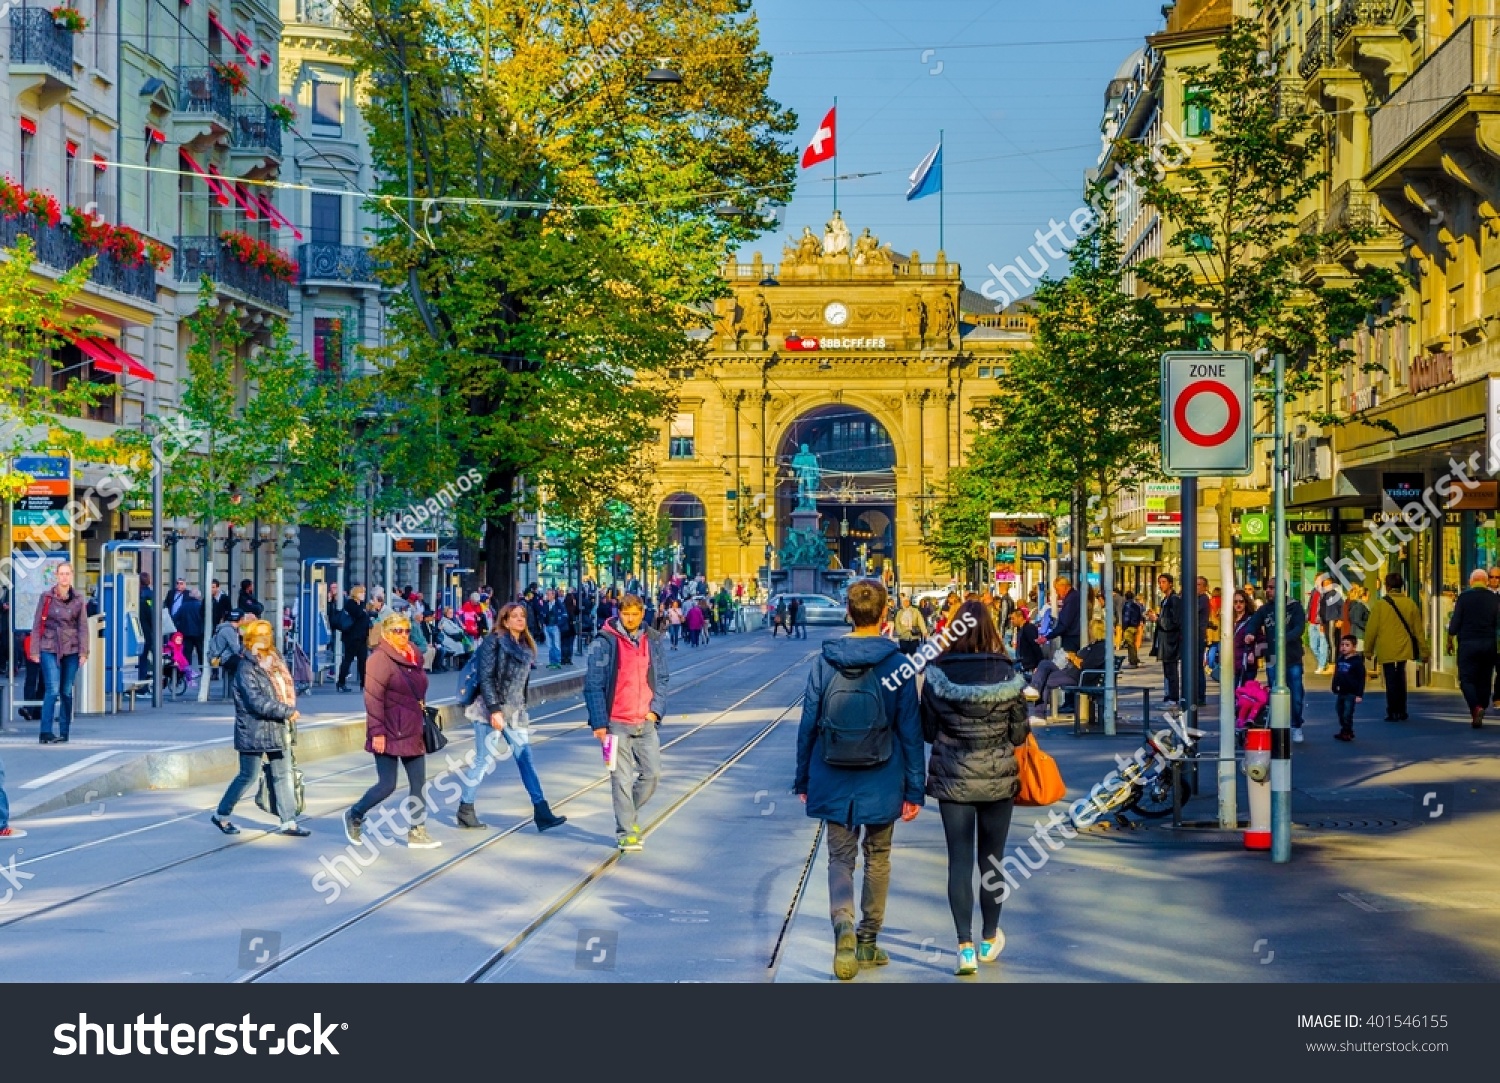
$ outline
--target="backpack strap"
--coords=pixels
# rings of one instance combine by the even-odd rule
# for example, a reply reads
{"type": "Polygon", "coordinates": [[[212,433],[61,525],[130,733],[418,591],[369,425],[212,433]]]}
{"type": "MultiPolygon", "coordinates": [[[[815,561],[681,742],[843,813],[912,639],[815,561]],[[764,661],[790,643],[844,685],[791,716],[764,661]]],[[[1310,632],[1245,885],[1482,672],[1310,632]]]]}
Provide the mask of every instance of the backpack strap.
{"type": "Polygon", "coordinates": [[[1389,594],[1383,596],[1383,600],[1389,604],[1396,615],[1398,620],[1409,636],[1414,654],[1414,659],[1420,660],[1423,656],[1421,645],[1402,613],[1389,594]]]}

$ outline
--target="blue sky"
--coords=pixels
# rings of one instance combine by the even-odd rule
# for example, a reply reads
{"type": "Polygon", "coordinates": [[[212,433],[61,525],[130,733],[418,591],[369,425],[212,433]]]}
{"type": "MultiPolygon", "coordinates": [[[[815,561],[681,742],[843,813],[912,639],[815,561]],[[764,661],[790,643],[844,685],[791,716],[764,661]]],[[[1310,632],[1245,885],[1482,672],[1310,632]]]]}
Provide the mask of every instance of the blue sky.
{"type": "MultiPolygon", "coordinates": [[[[907,177],[944,131],[945,251],[962,264],[966,286],[977,289],[988,276],[987,263],[1006,264],[1026,250],[1051,216],[1064,221],[1081,203],[1084,172],[1097,161],[1105,88],[1124,58],[1162,26],[1161,0],[1054,0],[1050,3],[990,0],[755,0],[763,48],[774,57],[771,95],[797,112],[796,151],[799,157],[836,95],[839,101],[838,174],[878,173],[838,182],[839,208],[855,236],[865,226],[904,255],[916,249],[929,261],[938,247],[938,196],[906,202],[907,177]]],[[[759,249],[771,261],[779,259],[782,242],[810,224],[819,235],[833,208],[832,162],[803,170],[782,227],[745,247],[742,258],[759,249]]]]}

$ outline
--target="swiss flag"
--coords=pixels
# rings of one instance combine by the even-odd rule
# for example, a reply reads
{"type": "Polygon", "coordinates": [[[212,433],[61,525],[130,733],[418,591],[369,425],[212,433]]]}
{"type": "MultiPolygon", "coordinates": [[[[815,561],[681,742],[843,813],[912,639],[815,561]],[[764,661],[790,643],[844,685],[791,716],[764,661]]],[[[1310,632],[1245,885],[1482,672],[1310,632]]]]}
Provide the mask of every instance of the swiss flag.
{"type": "Polygon", "coordinates": [[[804,169],[836,157],[835,140],[836,125],[835,121],[836,107],[830,109],[822,121],[813,138],[807,147],[801,160],[801,165],[804,169]]]}

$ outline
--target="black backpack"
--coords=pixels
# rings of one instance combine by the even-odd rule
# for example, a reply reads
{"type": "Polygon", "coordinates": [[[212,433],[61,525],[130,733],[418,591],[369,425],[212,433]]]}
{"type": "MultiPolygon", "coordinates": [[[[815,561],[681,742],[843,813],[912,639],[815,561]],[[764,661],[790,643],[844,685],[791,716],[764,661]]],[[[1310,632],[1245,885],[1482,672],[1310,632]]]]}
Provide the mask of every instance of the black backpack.
{"type": "Polygon", "coordinates": [[[850,677],[835,668],[823,692],[820,705],[820,726],[824,762],[835,767],[856,768],[879,766],[889,760],[893,750],[893,737],[880,678],[875,666],[860,670],[858,676],[850,677]]]}

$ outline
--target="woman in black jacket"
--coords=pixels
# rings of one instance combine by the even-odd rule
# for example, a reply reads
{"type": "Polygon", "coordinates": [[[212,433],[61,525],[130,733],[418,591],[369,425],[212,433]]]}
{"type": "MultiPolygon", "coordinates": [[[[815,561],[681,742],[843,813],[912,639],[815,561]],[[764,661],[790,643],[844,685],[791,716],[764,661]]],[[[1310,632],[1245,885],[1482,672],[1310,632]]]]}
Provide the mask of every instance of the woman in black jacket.
{"type": "Polygon", "coordinates": [[[1019,778],[1014,748],[1025,743],[1030,727],[1021,693],[1026,684],[1004,652],[1002,641],[987,608],[980,602],[965,602],[954,617],[953,626],[962,622],[969,628],[926,668],[920,709],[925,736],[932,744],[926,793],[938,800],[948,850],[948,896],[958,939],[957,975],[975,974],[978,961],[994,962],[1006,943],[998,924],[1003,896],[987,889],[981,893],[982,937],[977,955],[972,937],[973,883],[976,861],[984,886],[1003,873],[1001,864],[1019,778]]]}
{"type": "Polygon", "coordinates": [[[228,817],[260,771],[263,758],[269,762],[275,806],[282,818],[280,834],[296,837],[307,837],[312,833],[298,825],[289,754],[291,744],[289,728],[300,716],[295,706],[295,687],[290,673],[275,649],[271,623],[255,620],[241,630],[244,643],[231,688],[235,711],[234,746],[239,753],[240,769],[223,796],[211,821],[224,835],[240,833],[228,817]]]}

